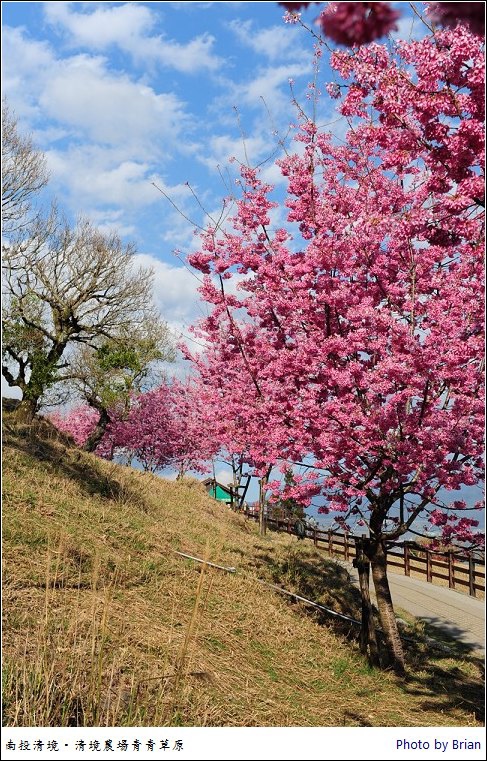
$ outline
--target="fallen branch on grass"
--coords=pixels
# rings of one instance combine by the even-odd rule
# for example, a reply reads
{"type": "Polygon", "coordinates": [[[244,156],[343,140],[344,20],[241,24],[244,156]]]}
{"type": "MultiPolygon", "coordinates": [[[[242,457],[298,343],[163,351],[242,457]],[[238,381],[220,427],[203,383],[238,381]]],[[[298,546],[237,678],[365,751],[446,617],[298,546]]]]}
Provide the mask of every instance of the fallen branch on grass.
{"type": "Polygon", "coordinates": [[[236,573],[236,568],[232,567],[226,567],[219,565],[213,563],[206,560],[195,557],[188,554],[177,551],[173,551],[177,554],[200,563],[203,563],[209,566],[213,567],[232,573],[236,573]]]}
{"type": "MultiPolygon", "coordinates": [[[[317,603],[301,596],[293,592],[284,589],[278,586],[257,578],[253,578],[252,580],[262,584],[290,597],[303,602],[325,612],[330,615],[344,620],[350,623],[360,627],[362,626],[361,622],[344,614],[337,613],[331,609],[317,603]]],[[[227,567],[215,564],[205,560],[190,555],[182,552],[174,551],[176,554],[193,560],[228,572],[235,573],[237,569],[233,567],[227,567]]],[[[406,641],[412,642],[412,639],[403,635],[402,639],[406,641]]],[[[383,633],[381,629],[376,630],[382,635],[383,633]]]]}
{"type": "Polygon", "coordinates": [[[338,613],[326,607],[301,596],[293,592],[291,592],[271,583],[258,579],[254,579],[254,580],[290,597],[294,598],[334,616],[345,620],[356,625],[361,626],[361,622],[344,614],[338,613]]]}

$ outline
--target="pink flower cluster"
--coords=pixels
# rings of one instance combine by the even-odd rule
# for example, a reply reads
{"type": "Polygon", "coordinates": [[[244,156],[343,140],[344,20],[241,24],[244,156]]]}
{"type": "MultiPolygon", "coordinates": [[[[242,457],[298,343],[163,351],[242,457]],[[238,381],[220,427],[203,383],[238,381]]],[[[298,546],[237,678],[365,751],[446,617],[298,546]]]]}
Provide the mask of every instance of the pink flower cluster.
{"type": "Polygon", "coordinates": [[[390,4],[386,2],[339,2],[335,3],[329,3],[327,8],[320,14],[318,21],[325,35],[337,43],[348,46],[367,44],[397,28],[396,22],[399,17],[399,13],[391,8],[390,4]]]}
{"type": "Polygon", "coordinates": [[[64,414],[57,412],[49,415],[50,420],[56,428],[72,437],[77,446],[82,447],[95,427],[99,419],[99,413],[94,409],[86,405],[79,405],[64,414]]]}
{"type": "MultiPolygon", "coordinates": [[[[271,188],[249,167],[242,172],[242,195],[232,227],[223,231],[207,230],[190,262],[206,275],[201,292],[211,312],[194,330],[209,348],[194,359],[219,440],[230,451],[242,453],[258,475],[281,463],[312,462],[317,470],[285,491],[303,504],[319,491],[327,510],[334,510],[345,524],[352,511],[375,531],[396,538],[408,529],[441,488],[456,490],[479,481],[483,471],[483,328],[483,223],[481,195],[484,60],[477,37],[461,26],[417,42],[399,43],[396,55],[377,43],[333,54],[332,65],[344,81],[342,110],[355,121],[340,145],[302,114],[295,133],[298,149],[277,163],[287,182],[286,223],[277,229],[270,226],[271,188]],[[407,495],[404,524],[384,530],[384,521],[399,499],[407,495]],[[227,288],[238,272],[238,287],[227,288]]],[[[443,524],[464,537],[469,525],[460,521],[443,524]]]]}
{"type": "Polygon", "coordinates": [[[474,33],[481,36],[485,34],[485,2],[429,2],[427,11],[432,21],[447,27],[454,27],[458,24],[464,24],[474,33]]]}

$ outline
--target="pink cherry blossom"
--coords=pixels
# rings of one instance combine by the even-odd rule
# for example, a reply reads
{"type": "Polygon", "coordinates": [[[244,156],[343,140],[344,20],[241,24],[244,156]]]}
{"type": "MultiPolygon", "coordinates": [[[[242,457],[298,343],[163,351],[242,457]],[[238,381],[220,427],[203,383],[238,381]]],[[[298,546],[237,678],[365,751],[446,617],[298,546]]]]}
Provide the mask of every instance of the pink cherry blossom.
{"type": "Polygon", "coordinates": [[[447,27],[454,27],[458,24],[464,24],[469,27],[472,32],[479,35],[484,35],[485,31],[485,4],[482,2],[429,2],[427,11],[432,21],[447,27]]]}
{"type": "MultiPolygon", "coordinates": [[[[481,356],[483,349],[482,239],[483,89],[484,61],[477,37],[461,26],[418,41],[399,43],[396,57],[380,44],[334,53],[331,60],[344,94],[341,110],[355,120],[342,145],[303,115],[294,133],[300,149],[277,163],[287,182],[287,228],[271,229],[272,189],[249,167],[242,170],[242,194],[231,229],[206,231],[190,262],[206,276],[201,292],[211,312],[194,330],[209,348],[193,359],[206,393],[221,443],[231,451],[243,453],[256,474],[264,475],[269,466],[311,460],[316,468],[291,487],[272,485],[270,492],[308,504],[317,493],[326,501],[322,510],[339,514],[345,527],[351,515],[362,515],[374,536],[398,538],[420,518],[442,488],[455,491],[482,478],[483,420],[481,356]],[[384,525],[402,499],[402,521],[384,525]],[[226,290],[237,271],[240,276],[238,289],[226,290]]],[[[437,508],[432,520],[464,535],[473,525],[450,522],[456,504],[437,508]]]]}
{"type": "Polygon", "coordinates": [[[337,2],[328,4],[327,8],[320,14],[318,21],[324,34],[338,44],[349,46],[365,44],[385,35],[390,31],[397,28],[396,22],[399,17],[399,13],[391,8],[390,4],[386,2],[337,2]]]}

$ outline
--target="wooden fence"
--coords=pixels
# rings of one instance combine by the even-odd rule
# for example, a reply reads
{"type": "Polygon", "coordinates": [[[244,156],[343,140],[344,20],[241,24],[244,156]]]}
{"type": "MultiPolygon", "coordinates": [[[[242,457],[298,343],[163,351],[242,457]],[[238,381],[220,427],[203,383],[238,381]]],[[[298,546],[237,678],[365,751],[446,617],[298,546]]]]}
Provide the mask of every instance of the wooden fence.
{"type": "MultiPolygon", "coordinates": [[[[427,582],[434,583],[442,581],[451,589],[464,588],[471,596],[476,596],[478,591],[485,592],[485,560],[460,551],[440,552],[426,548],[414,542],[405,541],[400,543],[390,543],[387,550],[387,564],[392,568],[401,569],[406,576],[417,575],[425,576],[427,582]]],[[[303,537],[312,541],[317,548],[323,549],[331,556],[340,557],[347,561],[352,561],[356,556],[356,540],[361,538],[348,533],[306,526],[303,537]]],[[[266,520],[268,528],[292,534],[298,535],[295,525],[296,519],[273,518],[271,514],[266,520]]],[[[244,515],[257,520],[259,515],[245,510],[244,515]]]]}

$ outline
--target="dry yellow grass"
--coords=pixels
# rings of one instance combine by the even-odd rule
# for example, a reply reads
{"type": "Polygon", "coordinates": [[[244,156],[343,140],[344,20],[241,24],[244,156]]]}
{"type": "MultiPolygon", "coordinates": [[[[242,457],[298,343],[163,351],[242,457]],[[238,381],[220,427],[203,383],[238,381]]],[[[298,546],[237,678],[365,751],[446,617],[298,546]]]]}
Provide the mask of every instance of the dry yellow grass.
{"type": "Polygon", "coordinates": [[[391,674],[371,670],[344,628],[337,629],[333,619],[319,619],[300,604],[292,603],[258,582],[257,578],[273,582],[352,616],[359,617],[358,592],[349,584],[346,572],[306,543],[274,532],[260,538],[255,525],[211,500],[197,481],[173,482],[100,460],[75,449],[46,423],[20,428],[7,416],[4,438],[3,601],[4,722],[10,726],[164,726],[477,726],[482,721],[480,663],[466,654],[428,654],[420,630],[410,632],[415,641],[408,651],[409,678],[401,683],[391,674]],[[227,573],[176,555],[176,549],[237,570],[236,574],[227,573]]]}

